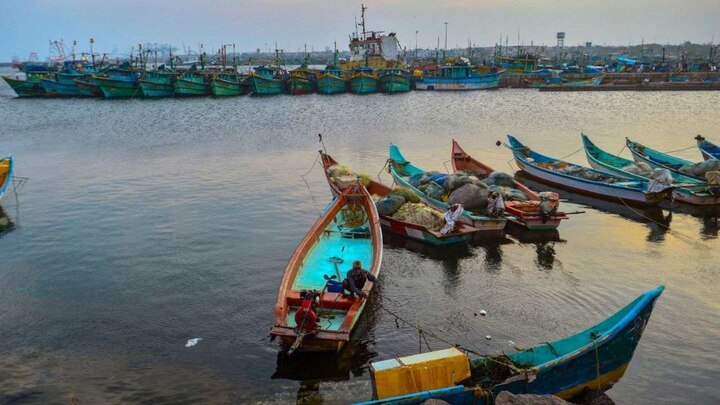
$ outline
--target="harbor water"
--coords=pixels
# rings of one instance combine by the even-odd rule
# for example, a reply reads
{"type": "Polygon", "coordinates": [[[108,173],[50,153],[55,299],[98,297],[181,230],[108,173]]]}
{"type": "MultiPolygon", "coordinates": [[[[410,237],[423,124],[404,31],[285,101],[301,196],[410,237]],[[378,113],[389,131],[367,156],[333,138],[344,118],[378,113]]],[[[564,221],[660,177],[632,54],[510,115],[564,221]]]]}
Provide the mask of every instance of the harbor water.
{"type": "MultiPolygon", "coordinates": [[[[510,133],[542,153],[585,164],[579,133],[586,132],[601,148],[620,153],[626,136],[666,152],[691,147],[696,133],[720,142],[719,92],[543,93],[522,89],[461,93],[414,92],[401,95],[292,96],[142,100],[56,99],[17,100],[5,83],[0,84],[0,153],[14,153],[17,175],[29,180],[0,200],[4,213],[0,256],[0,403],[316,403],[335,404],[370,399],[369,362],[449,346],[431,337],[419,347],[417,330],[397,322],[383,307],[450,342],[489,354],[562,338],[602,320],[646,290],[666,285],[624,378],[607,394],[617,403],[719,403],[720,352],[720,247],[716,212],[675,205],[671,210],[644,210],[563,193],[563,211],[582,211],[561,224],[557,234],[536,235],[514,231],[503,237],[478,240],[466,247],[433,249],[387,235],[379,284],[348,346],[336,356],[280,355],[278,343],[268,340],[280,280],[290,255],[332,196],[317,160],[321,132],[329,154],[358,171],[392,182],[384,167],[389,142],[398,144],[409,160],[428,170],[449,170],[451,139],[457,139],[467,152],[500,171],[515,171],[509,151],[494,144],[510,133]],[[200,338],[195,346],[185,347],[188,339],[200,338]]],[[[700,153],[690,148],[676,154],[698,162],[700,153]]]]}

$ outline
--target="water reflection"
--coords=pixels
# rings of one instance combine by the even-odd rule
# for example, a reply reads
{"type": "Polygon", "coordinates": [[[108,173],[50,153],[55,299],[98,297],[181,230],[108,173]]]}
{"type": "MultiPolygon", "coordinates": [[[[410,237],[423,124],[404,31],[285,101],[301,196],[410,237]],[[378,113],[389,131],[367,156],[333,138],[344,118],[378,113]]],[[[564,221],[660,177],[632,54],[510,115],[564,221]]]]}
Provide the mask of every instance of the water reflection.
{"type": "Polygon", "coordinates": [[[0,207],[0,237],[1,237],[10,232],[14,229],[15,225],[5,211],[1,205],[0,207]]]}

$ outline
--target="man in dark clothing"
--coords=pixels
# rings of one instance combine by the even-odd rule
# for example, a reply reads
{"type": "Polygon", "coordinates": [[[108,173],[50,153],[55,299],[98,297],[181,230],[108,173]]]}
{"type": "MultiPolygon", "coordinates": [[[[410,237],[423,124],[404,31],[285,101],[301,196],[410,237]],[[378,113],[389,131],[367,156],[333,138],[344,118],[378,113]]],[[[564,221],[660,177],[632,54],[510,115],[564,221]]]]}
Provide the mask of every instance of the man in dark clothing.
{"type": "Polygon", "coordinates": [[[344,290],[350,291],[350,296],[354,296],[356,294],[361,297],[367,298],[367,294],[362,290],[367,280],[375,282],[377,278],[368,271],[363,269],[361,261],[354,261],[352,269],[348,272],[346,277],[342,282],[344,290]]]}

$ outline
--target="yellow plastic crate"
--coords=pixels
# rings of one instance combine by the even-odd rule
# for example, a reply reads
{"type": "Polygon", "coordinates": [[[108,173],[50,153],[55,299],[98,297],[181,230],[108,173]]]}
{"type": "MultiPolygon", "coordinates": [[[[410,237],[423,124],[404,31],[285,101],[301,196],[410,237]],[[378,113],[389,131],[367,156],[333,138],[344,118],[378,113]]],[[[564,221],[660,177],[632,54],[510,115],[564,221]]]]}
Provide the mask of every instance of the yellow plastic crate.
{"type": "Polygon", "coordinates": [[[469,361],[466,354],[455,348],[446,349],[372,363],[371,368],[374,395],[377,399],[381,399],[423,391],[454,386],[471,377],[469,361]]]}

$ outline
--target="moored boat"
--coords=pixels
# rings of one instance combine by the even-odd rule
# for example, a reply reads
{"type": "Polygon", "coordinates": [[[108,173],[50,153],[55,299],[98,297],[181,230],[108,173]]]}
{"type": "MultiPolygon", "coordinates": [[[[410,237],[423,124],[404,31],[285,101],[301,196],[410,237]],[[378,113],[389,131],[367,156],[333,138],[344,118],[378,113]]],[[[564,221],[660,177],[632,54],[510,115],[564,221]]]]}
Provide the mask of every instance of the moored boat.
{"type": "Polygon", "coordinates": [[[247,89],[244,77],[237,73],[219,73],[212,76],[210,83],[212,94],[217,97],[230,96],[237,96],[247,94],[247,89]]]}
{"type": "Polygon", "coordinates": [[[434,72],[427,74],[424,73],[415,79],[416,90],[485,90],[498,88],[501,73],[496,73],[478,74],[469,63],[469,61],[463,60],[453,64],[438,66],[434,72]]]}
{"type": "Polygon", "coordinates": [[[163,69],[151,71],[145,72],[139,82],[139,86],[143,96],[152,98],[163,97],[172,97],[175,93],[175,82],[177,79],[177,73],[173,71],[167,71],[163,69]]]}
{"type": "Polygon", "coordinates": [[[328,65],[319,75],[317,85],[317,91],[321,94],[334,94],[343,93],[348,91],[348,81],[347,74],[341,69],[335,65],[328,65]]]}
{"type": "Polygon", "coordinates": [[[254,95],[271,95],[282,94],[285,90],[285,82],[287,78],[287,72],[279,66],[256,66],[248,77],[248,87],[250,92],[254,95]]]}
{"type": "MultiPolygon", "coordinates": [[[[561,221],[568,218],[564,213],[557,210],[558,203],[544,193],[542,198],[539,194],[513,179],[514,183],[514,188],[526,196],[526,201],[505,199],[505,209],[510,215],[508,219],[514,223],[532,230],[545,230],[557,228],[561,221]]],[[[452,140],[452,149],[451,162],[454,171],[462,171],[474,175],[482,180],[491,175],[495,170],[475,159],[466,153],[455,140],[452,140]]]]}
{"type": "MultiPolygon", "coordinates": [[[[593,168],[622,176],[627,178],[639,180],[650,180],[650,173],[644,174],[640,174],[634,161],[617,156],[603,150],[596,146],[585,134],[581,134],[586,155],[589,163],[593,168]],[[627,171],[631,167],[635,167],[635,172],[627,171]]],[[[719,199],[720,195],[716,196],[709,192],[707,183],[681,174],[675,173],[673,176],[674,183],[681,183],[682,186],[673,190],[672,194],[672,198],[677,201],[695,205],[716,205],[720,203],[719,199]]]]}
{"type": "Polygon", "coordinates": [[[354,70],[350,80],[351,92],[355,94],[369,94],[378,92],[378,85],[379,83],[377,75],[372,68],[365,66],[359,67],[354,70]]]}
{"type": "Polygon", "coordinates": [[[41,80],[42,85],[45,90],[45,95],[49,97],[71,97],[80,95],[78,86],[75,80],[84,76],[83,74],[76,73],[56,72],[53,78],[45,78],[41,80]]]}
{"type": "MultiPolygon", "coordinates": [[[[441,234],[438,230],[430,229],[423,225],[393,218],[393,216],[379,215],[379,220],[383,230],[432,245],[447,245],[466,242],[472,238],[473,233],[479,232],[478,230],[464,223],[459,223],[456,230],[447,234],[441,234]]],[[[334,197],[338,197],[341,193],[343,184],[338,184],[338,180],[333,178],[329,173],[332,167],[340,164],[330,156],[321,151],[321,161],[329,186],[334,197]]],[[[371,179],[367,181],[366,190],[374,197],[383,198],[391,194],[393,190],[389,187],[371,179]]],[[[429,208],[437,211],[441,217],[444,212],[429,206],[429,208]]]]}
{"type": "Polygon", "coordinates": [[[657,205],[672,191],[672,187],[663,188],[658,190],[650,190],[648,180],[635,180],[606,172],[588,168],[540,154],[527,147],[514,137],[508,134],[509,145],[517,165],[521,170],[533,177],[575,192],[589,194],[597,197],[621,201],[626,204],[649,205],[657,205]]]}
{"type": "Polygon", "coordinates": [[[8,188],[12,181],[14,170],[14,161],[12,155],[8,155],[0,160],[0,200],[8,188]]]}
{"type": "Polygon", "coordinates": [[[387,68],[379,70],[379,79],[382,91],[386,93],[400,93],[409,92],[411,87],[409,72],[403,69],[397,68],[387,68]]]}
{"type": "MultiPolygon", "coordinates": [[[[420,175],[426,171],[414,165],[403,156],[396,145],[391,144],[389,148],[389,170],[398,185],[409,189],[419,197],[423,202],[444,212],[448,210],[450,206],[446,201],[429,196],[419,189],[410,183],[410,177],[420,175]]],[[[505,227],[507,219],[503,217],[492,217],[484,215],[480,212],[475,212],[465,209],[464,213],[459,219],[463,222],[470,225],[484,233],[501,233],[505,227]]]]}
{"type": "MultiPolygon", "coordinates": [[[[358,183],[345,189],[323,212],[293,254],[282,278],[275,308],[275,322],[270,335],[280,338],[283,346],[291,353],[296,350],[305,351],[339,351],[347,342],[367,302],[367,298],[359,296],[355,298],[343,293],[342,280],[353,261],[359,261],[375,278],[379,275],[382,258],[382,233],[376,208],[368,191],[358,183]]],[[[361,290],[367,295],[371,293],[373,282],[367,280],[361,290]]]]}
{"type": "Polygon", "coordinates": [[[715,144],[707,140],[702,136],[698,134],[695,138],[697,143],[697,146],[703,156],[704,160],[715,159],[720,159],[720,148],[715,144]]]}
{"type": "Polygon", "coordinates": [[[181,74],[175,82],[175,96],[207,96],[211,94],[211,90],[205,74],[195,70],[190,70],[181,74]]]}
{"type": "Polygon", "coordinates": [[[24,73],[26,77],[24,80],[18,77],[2,76],[3,80],[11,87],[18,97],[26,98],[27,97],[41,97],[45,95],[45,90],[42,85],[42,80],[52,74],[48,72],[42,72],[28,71],[24,73]]]}
{"type": "MultiPolygon", "coordinates": [[[[658,151],[626,138],[626,145],[636,162],[643,162],[654,168],[663,168],[668,170],[675,174],[683,175],[703,182],[707,179],[700,175],[695,175],[692,170],[696,163],[683,159],[658,151]]],[[[711,164],[716,160],[711,159],[704,162],[711,164]]]]}
{"type": "Polygon", "coordinates": [[[80,78],[75,79],[76,84],[78,88],[79,95],[87,97],[103,97],[103,92],[99,85],[99,82],[91,73],[80,78]]]}
{"type": "Polygon", "coordinates": [[[492,404],[497,395],[504,391],[515,394],[553,395],[563,399],[570,400],[588,390],[606,391],[613,387],[623,376],[628,367],[648,323],[657,300],[664,290],[664,285],[646,292],[613,315],[599,323],[574,335],[551,342],[546,342],[531,348],[492,356],[473,353],[462,358],[462,352],[455,348],[396,359],[386,360],[372,363],[370,369],[374,400],[360,403],[364,405],[377,404],[420,404],[430,399],[440,399],[452,404],[492,404]]]}
{"type": "Polygon", "coordinates": [[[105,74],[108,76],[94,76],[98,83],[98,84],[102,91],[105,98],[122,98],[133,97],[141,95],[138,81],[139,73],[134,69],[114,68],[106,71],[105,74]]]}

